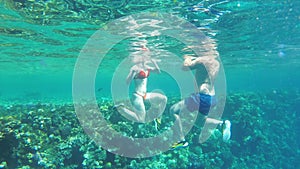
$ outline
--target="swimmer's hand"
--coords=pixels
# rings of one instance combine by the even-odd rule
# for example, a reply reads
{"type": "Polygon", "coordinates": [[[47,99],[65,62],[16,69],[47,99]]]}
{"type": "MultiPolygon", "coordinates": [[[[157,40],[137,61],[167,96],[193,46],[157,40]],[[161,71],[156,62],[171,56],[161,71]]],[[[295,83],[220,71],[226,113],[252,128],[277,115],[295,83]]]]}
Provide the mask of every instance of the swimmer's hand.
{"type": "Polygon", "coordinates": [[[183,66],[186,67],[190,66],[192,62],[192,57],[187,55],[184,56],[184,61],[183,66]]]}
{"type": "Polygon", "coordinates": [[[157,61],[160,61],[158,60],[150,59],[150,61],[154,64],[155,68],[155,70],[157,73],[161,73],[160,69],[157,63],[157,61]]]}
{"type": "Polygon", "coordinates": [[[187,66],[191,66],[193,61],[197,59],[199,57],[196,57],[188,55],[184,55],[183,59],[184,57],[184,64],[182,65],[187,66]]]}
{"type": "Polygon", "coordinates": [[[190,66],[192,65],[192,61],[193,57],[189,55],[184,55],[183,59],[184,58],[183,66],[182,69],[186,71],[189,70],[190,70],[190,66]]]}

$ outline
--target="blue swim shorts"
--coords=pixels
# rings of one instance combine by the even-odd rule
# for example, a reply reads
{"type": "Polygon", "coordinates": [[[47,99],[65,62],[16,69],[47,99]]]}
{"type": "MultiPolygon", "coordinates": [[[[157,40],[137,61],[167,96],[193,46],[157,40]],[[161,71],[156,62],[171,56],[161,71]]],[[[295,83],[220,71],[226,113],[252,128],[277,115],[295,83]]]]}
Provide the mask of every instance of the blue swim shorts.
{"type": "Polygon", "coordinates": [[[188,110],[191,112],[198,110],[198,112],[204,115],[208,115],[210,108],[216,105],[217,101],[216,97],[214,96],[209,95],[205,94],[197,93],[193,93],[195,94],[191,94],[188,98],[185,99],[185,104],[188,110]]]}

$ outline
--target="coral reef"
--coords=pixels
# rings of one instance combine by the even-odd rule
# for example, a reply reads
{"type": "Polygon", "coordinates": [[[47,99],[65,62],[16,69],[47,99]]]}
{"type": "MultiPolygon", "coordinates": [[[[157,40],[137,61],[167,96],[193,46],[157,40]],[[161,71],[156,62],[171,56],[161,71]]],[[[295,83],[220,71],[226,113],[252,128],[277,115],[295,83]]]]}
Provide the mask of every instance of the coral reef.
{"type": "MultiPolygon", "coordinates": [[[[0,145],[1,149],[0,160],[0,168],[65,168],[69,169],[78,168],[127,168],[131,169],[144,168],[195,168],[199,169],[206,168],[300,168],[300,163],[296,160],[300,158],[299,139],[299,129],[300,115],[298,102],[299,92],[275,92],[267,93],[241,93],[229,94],[223,117],[232,121],[232,138],[228,143],[222,142],[222,134],[220,129],[216,129],[208,140],[202,144],[197,142],[201,128],[193,128],[186,137],[191,146],[183,149],[171,150],[155,156],[146,158],[128,158],[113,154],[96,145],[85,133],[77,119],[73,105],[69,104],[61,105],[48,104],[22,105],[0,105],[0,145]]],[[[98,104],[103,115],[114,129],[130,136],[152,136],[169,129],[175,119],[167,113],[163,113],[161,131],[155,131],[153,123],[137,124],[131,122],[119,115],[113,107],[112,102],[108,100],[98,104]]],[[[179,99],[169,98],[168,108],[179,99]]]]}

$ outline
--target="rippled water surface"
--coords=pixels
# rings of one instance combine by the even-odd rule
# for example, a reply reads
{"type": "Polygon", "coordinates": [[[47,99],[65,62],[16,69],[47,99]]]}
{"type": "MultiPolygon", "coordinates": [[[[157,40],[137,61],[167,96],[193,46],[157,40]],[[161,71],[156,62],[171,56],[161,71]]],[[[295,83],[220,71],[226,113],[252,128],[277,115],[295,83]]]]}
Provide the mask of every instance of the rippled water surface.
{"type": "MultiPolygon", "coordinates": [[[[164,1],[66,1],[24,1],[2,0],[0,7],[0,18],[1,24],[0,28],[1,46],[0,71],[1,85],[0,92],[3,98],[11,98],[34,97],[38,98],[55,97],[71,100],[72,74],[77,57],[90,36],[107,23],[118,18],[141,12],[152,11],[167,12],[183,18],[197,26],[204,34],[214,39],[217,45],[226,75],[228,91],[243,90],[274,90],[280,88],[298,88],[299,67],[300,15],[299,9],[300,2],[294,0],[277,2],[269,0],[253,1],[195,1],[184,0],[164,1]]],[[[125,57],[123,53],[129,51],[128,46],[118,45],[109,56],[110,63],[101,67],[101,69],[108,72],[106,79],[110,79],[110,73],[119,61],[125,57]]],[[[159,44],[160,48],[175,52],[180,55],[181,50],[171,41],[153,42],[159,44]]],[[[109,91],[109,86],[98,80],[98,87],[106,89],[101,92],[109,91]]]]}

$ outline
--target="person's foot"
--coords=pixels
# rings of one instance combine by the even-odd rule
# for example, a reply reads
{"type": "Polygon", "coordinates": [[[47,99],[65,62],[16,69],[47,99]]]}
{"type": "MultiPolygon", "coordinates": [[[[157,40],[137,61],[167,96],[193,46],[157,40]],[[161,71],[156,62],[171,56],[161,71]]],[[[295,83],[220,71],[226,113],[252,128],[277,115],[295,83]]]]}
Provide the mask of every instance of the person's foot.
{"type": "Polygon", "coordinates": [[[189,145],[187,141],[183,140],[185,141],[182,141],[175,143],[171,146],[171,150],[173,150],[187,147],[189,145]]]}
{"type": "Polygon", "coordinates": [[[161,123],[161,118],[156,118],[154,120],[156,132],[157,131],[160,129],[161,123]]]}
{"type": "Polygon", "coordinates": [[[114,104],[113,109],[116,109],[123,106],[124,107],[125,106],[124,103],[120,103],[120,104],[115,105],[114,104]]]}
{"type": "Polygon", "coordinates": [[[229,120],[225,120],[222,125],[222,130],[223,140],[224,142],[228,142],[231,136],[231,122],[229,120]]]}

